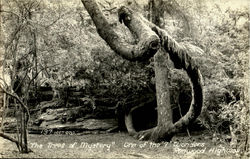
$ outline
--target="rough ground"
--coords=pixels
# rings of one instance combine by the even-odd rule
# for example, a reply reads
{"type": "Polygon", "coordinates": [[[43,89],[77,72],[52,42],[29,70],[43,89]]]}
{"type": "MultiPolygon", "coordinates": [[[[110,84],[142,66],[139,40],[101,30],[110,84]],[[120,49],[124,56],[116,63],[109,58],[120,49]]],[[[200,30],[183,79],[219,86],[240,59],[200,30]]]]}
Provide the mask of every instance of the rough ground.
{"type": "Polygon", "coordinates": [[[45,136],[41,134],[37,135],[33,134],[29,136],[29,147],[34,151],[28,154],[20,154],[14,144],[0,137],[0,157],[3,158],[169,158],[180,159],[184,158],[209,159],[226,158],[233,159],[238,158],[237,153],[235,153],[235,149],[230,148],[227,143],[223,143],[215,142],[208,137],[201,134],[197,135],[191,135],[191,138],[184,136],[175,136],[171,143],[165,142],[157,144],[149,142],[136,140],[128,135],[127,133],[113,133],[91,134],[81,134],[67,133],[67,134],[59,132],[56,134],[51,134],[47,132],[45,136]]]}

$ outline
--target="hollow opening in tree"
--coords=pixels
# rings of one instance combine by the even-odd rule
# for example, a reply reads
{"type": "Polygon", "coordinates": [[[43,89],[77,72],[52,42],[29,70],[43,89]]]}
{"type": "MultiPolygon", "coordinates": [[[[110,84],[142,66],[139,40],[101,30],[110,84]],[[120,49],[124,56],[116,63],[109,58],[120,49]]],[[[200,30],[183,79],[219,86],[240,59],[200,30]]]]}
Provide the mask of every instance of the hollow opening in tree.
{"type": "Polygon", "coordinates": [[[156,101],[155,101],[144,107],[141,107],[137,109],[132,112],[132,119],[135,130],[138,131],[146,130],[154,127],[157,126],[157,106],[156,101]]]}

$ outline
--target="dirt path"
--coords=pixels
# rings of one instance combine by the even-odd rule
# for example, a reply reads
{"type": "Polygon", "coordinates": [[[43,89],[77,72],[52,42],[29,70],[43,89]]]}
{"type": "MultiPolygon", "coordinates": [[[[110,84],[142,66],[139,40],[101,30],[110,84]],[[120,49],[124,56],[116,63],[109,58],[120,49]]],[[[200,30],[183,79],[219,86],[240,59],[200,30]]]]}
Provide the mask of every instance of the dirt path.
{"type": "Polygon", "coordinates": [[[201,136],[192,136],[192,138],[177,136],[179,137],[175,137],[171,143],[165,142],[157,144],[155,143],[143,141],[138,141],[124,133],[111,133],[107,134],[93,134],[85,135],[81,134],[67,135],[29,135],[29,146],[34,152],[27,154],[20,154],[17,150],[16,146],[8,141],[0,138],[0,157],[5,158],[75,158],[168,158],[180,159],[187,158],[200,158],[204,159],[229,158],[233,159],[237,158],[236,152],[237,150],[231,148],[225,144],[213,144],[211,140],[201,136]]]}

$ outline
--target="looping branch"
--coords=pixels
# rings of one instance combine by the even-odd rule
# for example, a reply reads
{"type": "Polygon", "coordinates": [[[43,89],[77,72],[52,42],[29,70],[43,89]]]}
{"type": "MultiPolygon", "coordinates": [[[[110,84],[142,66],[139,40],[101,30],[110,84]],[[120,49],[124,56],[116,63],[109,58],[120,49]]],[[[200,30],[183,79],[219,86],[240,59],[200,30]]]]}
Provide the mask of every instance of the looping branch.
{"type": "MultiPolygon", "coordinates": [[[[161,29],[158,27],[154,27],[154,29],[161,38],[163,47],[169,55],[171,60],[174,62],[174,65],[184,69],[187,73],[191,81],[192,93],[192,101],[189,110],[186,115],[185,115],[178,121],[174,124],[174,126],[173,133],[177,132],[184,126],[190,125],[188,124],[192,122],[199,116],[199,115],[201,111],[203,103],[203,79],[199,69],[196,63],[187,51],[188,49],[183,45],[178,44],[166,31],[161,29]]],[[[198,52],[202,51],[199,49],[197,49],[197,53],[198,52]]]]}
{"type": "MultiPolygon", "coordinates": [[[[203,103],[203,98],[202,77],[198,67],[195,62],[189,54],[189,50],[185,46],[178,43],[164,30],[161,29],[138,14],[134,14],[133,11],[126,7],[121,7],[118,12],[119,17],[119,21],[124,23],[131,32],[135,35],[139,42],[136,44],[129,44],[125,42],[118,35],[114,30],[113,26],[109,24],[109,23],[99,8],[95,1],[91,0],[82,0],[83,4],[87,10],[95,24],[98,33],[116,53],[129,60],[134,61],[132,60],[145,61],[151,57],[162,47],[165,53],[169,54],[170,58],[174,63],[176,68],[183,68],[187,73],[191,81],[192,93],[192,101],[188,113],[175,123],[170,122],[159,125],[152,129],[146,130],[147,131],[135,132],[133,125],[131,113],[125,115],[125,123],[127,120],[127,126],[128,130],[131,135],[139,137],[140,140],[147,139],[152,140],[157,142],[165,139],[167,140],[171,140],[173,134],[178,132],[181,128],[188,125],[197,118],[201,111],[203,103]]],[[[167,109],[162,109],[166,112],[167,112],[167,109]]],[[[161,83],[165,84],[164,82],[161,83]]]]}
{"type": "MultiPolygon", "coordinates": [[[[160,28],[154,24],[146,20],[145,18],[141,17],[141,20],[149,27],[159,36],[161,45],[164,49],[166,53],[168,53],[176,68],[180,68],[184,69],[187,73],[191,81],[192,93],[192,101],[189,110],[180,120],[173,124],[168,126],[166,130],[162,130],[162,128],[157,126],[155,128],[140,132],[134,132],[130,134],[134,136],[141,140],[153,140],[157,142],[163,139],[163,138],[167,139],[168,137],[170,140],[172,135],[182,130],[180,129],[187,126],[191,123],[198,117],[201,111],[203,103],[203,81],[202,76],[198,67],[196,63],[193,59],[189,54],[189,49],[185,46],[178,43],[164,30],[160,28]]],[[[130,26],[127,24],[128,19],[125,15],[121,14],[123,17],[123,21],[128,28],[130,26]]],[[[201,49],[197,49],[197,52],[201,53],[201,49]]],[[[131,13],[126,10],[123,12],[131,13]]]]}
{"type": "Polygon", "coordinates": [[[95,1],[89,0],[82,0],[83,5],[84,5],[91,17],[94,22],[97,29],[98,34],[105,40],[112,50],[113,50],[118,54],[127,59],[131,61],[146,61],[150,58],[153,57],[160,47],[159,41],[160,42],[159,38],[148,26],[144,24],[139,15],[135,16],[131,10],[123,6],[119,11],[120,20],[123,21],[130,31],[133,33],[139,38],[139,42],[136,44],[132,44],[128,43],[117,34],[113,27],[108,21],[100,9],[95,1]]]}

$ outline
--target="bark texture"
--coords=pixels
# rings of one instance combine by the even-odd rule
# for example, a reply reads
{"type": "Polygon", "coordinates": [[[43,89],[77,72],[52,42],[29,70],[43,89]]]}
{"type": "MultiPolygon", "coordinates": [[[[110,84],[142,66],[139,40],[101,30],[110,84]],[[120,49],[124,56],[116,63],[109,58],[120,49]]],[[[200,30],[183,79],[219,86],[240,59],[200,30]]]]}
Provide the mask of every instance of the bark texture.
{"type": "Polygon", "coordinates": [[[113,50],[120,55],[126,59],[136,61],[134,60],[140,61],[144,61],[148,59],[154,55],[160,47],[159,42],[159,37],[146,25],[142,22],[140,17],[135,15],[132,10],[124,7],[121,7],[119,11],[120,18],[120,22],[124,22],[124,23],[130,30],[132,32],[139,38],[139,42],[136,44],[131,44],[127,43],[124,39],[120,38],[113,28],[112,24],[108,22],[108,21],[105,17],[95,1],[91,0],[82,0],[82,2],[94,22],[98,33],[107,43],[111,48],[113,50]]]}
{"type": "Polygon", "coordinates": [[[165,140],[169,141],[175,133],[176,133],[183,127],[188,125],[197,118],[201,111],[203,103],[202,77],[198,68],[195,62],[188,53],[189,49],[184,46],[179,44],[164,30],[137,14],[136,14],[127,7],[121,7],[119,10],[119,20],[125,24],[131,32],[133,32],[137,37],[139,42],[135,45],[125,43],[115,32],[102,13],[95,2],[91,0],[82,0],[82,2],[89,13],[95,24],[99,34],[115,52],[127,59],[132,60],[145,61],[155,55],[154,60],[155,58],[156,87],[157,93],[157,100],[158,122],[156,127],[145,131],[136,132],[134,128],[131,113],[133,109],[124,117],[129,134],[134,136],[141,140],[151,140],[158,142],[165,140]],[[168,83],[168,75],[169,69],[166,62],[168,57],[174,62],[176,68],[183,69],[186,71],[190,79],[192,87],[192,96],[193,98],[188,113],[175,123],[173,123],[172,118],[170,102],[168,83]],[[162,48],[159,50],[159,45],[162,48]],[[157,55],[154,54],[158,51],[157,55]]]}
{"type": "MultiPolygon", "coordinates": [[[[151,23],[144,19],[145,23],[147,23],[157,34],[160,37],[162,46],[165,51],[166,57],[168,53],[170,58],[174,63],[175,67],[179,69],[184,69],[187,73],[189,77],[191,82],[192,94],[192,101],[189,110],[180,120],[173,124],[169,124],[167,121],[164,125],[157,125],[155,128],[140,132],[135,136],[141,140],[152,140],[156,142],[165,141],[169,141],[175,133],[179,132],[182,128],[187,126],[191,123],[200,115],[203,103],[203,81],[202,76],[196,63],[190,56],[188,51],[192,50],[188,48],[188,46],[181,45],[176,42],[166,31],[151,23]]],[[[166,113],[164,109],[157,102],[158,114],[159,115],[159,109],[166,113]]],[[[198,49],[195,51],[200,52],[203,50],[198,49]]],[[[161,121],[164,121],[164,119],[160,118],[161,121]]],[[[156,74],[157,76],[157,71],[156,74]]],[[[158,89],[160,88],[155,88],[158,89]]]]}
{"type": "MultiPolygon", "coordinates": [[[[176,68],[180,68],[184,69],[187,73],[190,79],[192,88],[192,100],[188,113],[184,116],[177,122],[174,125],[174,132],[178,132],[181,127],[186,126],[191,122],[193,122],[199,115],[200,114],[203,103],[203,83],[202,76],[196,63],[191,57],[187,51],[190,50],[186,46],[178,44],[166,31],[157,27],[154,27],[153,30],[160,36],[162,43],[163,48],[165,49],[168,54],[169,52],[170,59],[173,61],[176,68]]],[[[200,51],[202,50],[198,50],[196,51],[200,51]]]]}

